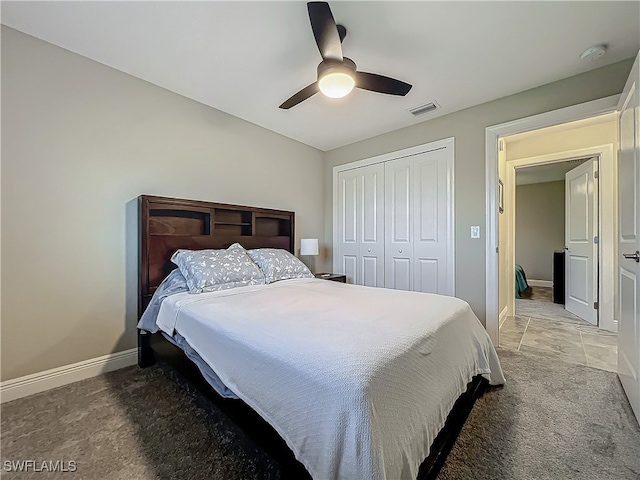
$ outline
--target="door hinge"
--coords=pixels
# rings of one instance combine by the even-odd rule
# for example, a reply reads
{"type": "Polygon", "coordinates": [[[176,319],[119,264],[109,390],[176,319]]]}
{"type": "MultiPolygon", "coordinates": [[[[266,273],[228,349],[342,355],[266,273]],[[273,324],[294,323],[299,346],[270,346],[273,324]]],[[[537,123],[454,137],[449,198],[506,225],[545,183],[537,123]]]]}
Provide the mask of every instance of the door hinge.
{"type": "Polygon", "coordinates": [[[599,236],[594,236],[594,244],[599,244],[599,236]]]}
{"type": "Polygon", "coordinates": [[[499,139],[499,151],[503,151],[504,150],[504,146],[502,138],[500,141],[499,139]]]}
{"type": "Polygon", "coordinates": [[[594,309],[598,310],[599,308],[599,302],[595,301],[597,302],[594,302],[593,307],[594,309]]]}
{"type": "Polygon", "coordinates": [[[595,171],[594,174],[594,178],[597,179],[599,178],[599,171],[595,171]]]}

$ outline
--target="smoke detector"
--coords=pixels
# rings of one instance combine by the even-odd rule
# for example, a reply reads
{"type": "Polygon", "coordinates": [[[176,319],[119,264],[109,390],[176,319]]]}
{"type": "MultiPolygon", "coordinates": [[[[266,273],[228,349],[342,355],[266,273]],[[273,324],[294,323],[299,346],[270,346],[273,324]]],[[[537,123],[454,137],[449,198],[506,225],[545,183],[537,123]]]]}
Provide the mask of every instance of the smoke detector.
{"type": "Polygon", "coordinates": [[[583,52],[580,56],[581,59],[587,61],[594,61],[602,57],[606,53],[607,47],[606,45],[597,45],[589,48],[583,52]]]}

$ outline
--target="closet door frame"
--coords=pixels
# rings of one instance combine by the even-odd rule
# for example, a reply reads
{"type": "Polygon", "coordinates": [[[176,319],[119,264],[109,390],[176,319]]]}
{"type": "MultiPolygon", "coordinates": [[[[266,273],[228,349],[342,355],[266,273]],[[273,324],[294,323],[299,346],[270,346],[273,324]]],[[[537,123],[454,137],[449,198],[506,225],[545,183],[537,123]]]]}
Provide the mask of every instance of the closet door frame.
{"type": "Polygon", "coordinates": [[[333,271],[338,272],[341,267],[339,263],[340,253],[337,249],[339,244],[339,211],[340,205],[338,187],[338,174],[341,172],[414,155],[440,149],[447,149],[447,203],[446,208],[448,251],[451,252],[447,259],[448,281],[447,290],[455,296],[455,227],[454,170],[454,137],[448,138],[397,151],[356,161],[333,167],[333,271]]]}

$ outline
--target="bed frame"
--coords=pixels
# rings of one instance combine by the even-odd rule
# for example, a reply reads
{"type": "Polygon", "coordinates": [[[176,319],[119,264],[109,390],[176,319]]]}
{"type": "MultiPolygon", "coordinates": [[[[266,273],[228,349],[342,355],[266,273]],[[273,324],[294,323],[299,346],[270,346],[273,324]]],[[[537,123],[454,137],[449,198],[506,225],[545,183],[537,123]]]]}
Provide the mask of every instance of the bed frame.
{"type": "MultiPolygon", "coordinates": [[[[180,248],[191,249],[226,248],[237,241],[247,248],[283,248],[294,254],[295,228],[295,212],[144,195],[139,197],[139,291],[138,312],[140,317],[160,283],[175,266],[170,261],[171,254],[180,248]]],[[[311,478],[308,472],[296,459],[284,441],[271,426],[241,400],[224,399],[208,384],[195,364],[188,359],[183,351],[164,338],[160,333],[152,334],[142,331],[138,331],[138,363],[140,367],[148,367],[161,360],[169,364],[205,395],[258,443],[281,466],[282,478],[303,479],[311,478]]],[[[476,376],[469,384],[467,390],[457,401],[449,415],[444,427],[434,441],[429,455],[422,464],[418,476],[418,480],[430,480],[436,478],[464,423],[476,400],[486,390],[487,382],[476,376]]]]}

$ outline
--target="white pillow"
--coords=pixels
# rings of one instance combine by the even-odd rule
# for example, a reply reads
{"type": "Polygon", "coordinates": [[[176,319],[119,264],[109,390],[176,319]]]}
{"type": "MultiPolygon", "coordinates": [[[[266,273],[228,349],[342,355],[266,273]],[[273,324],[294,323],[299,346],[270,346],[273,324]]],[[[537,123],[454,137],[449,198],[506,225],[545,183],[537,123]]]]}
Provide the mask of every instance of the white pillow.
{"type": "Polygon", "coordinates": [[[305,264],[289,252],[283,249],[265,248],[260,249],[255,249],[247,251],[252,260],[258,265],[264,274],[266,284],[272,283],[281,280],[296,278],[313,278],[314,276],[305,264]]]}
{"type": "Polygon", "coordinates": [[[248,285],[265,284],[265,276],[247,254],[243,247],[236,243],[232,245],[227,249],[215,250],[211,249],[201,250],[190,250],[180,249],[173,254],[171,261],[177,265],[185,279],[190,293],[198,293],[214,291],[248,285]]]}

